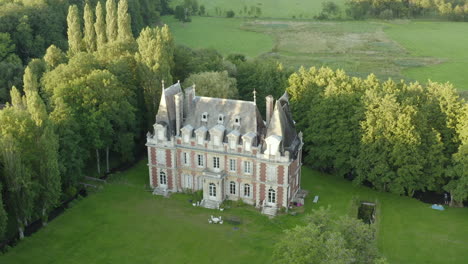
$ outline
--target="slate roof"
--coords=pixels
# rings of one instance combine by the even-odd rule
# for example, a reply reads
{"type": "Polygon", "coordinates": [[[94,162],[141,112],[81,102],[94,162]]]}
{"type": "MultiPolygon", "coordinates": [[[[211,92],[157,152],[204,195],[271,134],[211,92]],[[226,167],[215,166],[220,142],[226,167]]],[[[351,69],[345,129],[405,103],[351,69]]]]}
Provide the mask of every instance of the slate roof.
{"type": "MultiPolygon", "coordinates": [[[[215,98],[199,96],[195,96],[195,87],[187,87],[183,107],[184,119],[179,126],[182,128],[188,126],[192,126],[195,130],[204,129],[208,130],[224,128],[224,136],[231,134],[243,136],[254,137],[254,146],[259,142],[264,142],[265,138],[274,135],[282,137],[280,152],[289,151],[294,158],[300,146],[301,142],[296,131],[295,126],[289,106],[289,99],[286,93],[276,101],[269,123],[265,124],[255,102],[238,100],[215,98]],[[188,93],[192,93],[194,97],[190,103],[188,93]],[[205,121],[202,117],[205,113],[207,117],[205,121]],[[221,115],[222,121],[219,120],[221,115]]],[[[156,123],[167,125],[168,135],[176,135],[176,122],[175,95],[183,93],[179,82],[167,88],[163,89],[159,109],[156,118],[156,123]]],[[[228,140],[223,139],[224,143],[228,140]]],[[[265,145],[264,145],[262,151],[264,151],[265,145]]]]}
{"type": "Polygon", "coordinates": [[[249,101],[235,100],[196,96],[194,99],[194,110],[189,112],[183,126],[190,125],[193,127],[199,127],[203,125],[209,128],[211,128],[219,124],[219,116],[222,115],[223,121],[221,124],[225,127],[227,133],[234,130],[238,130],[241,135],[245,134],[249,132],[254,132],[258,134],[264,134],[265,126],[259,111],[254,103],[249,101]],[[206,122],[202,120],[202,115],[205,113],[209,114],[206,122]],[[236,119],[239,119],[239,124],[236,124],[236,119]]]}

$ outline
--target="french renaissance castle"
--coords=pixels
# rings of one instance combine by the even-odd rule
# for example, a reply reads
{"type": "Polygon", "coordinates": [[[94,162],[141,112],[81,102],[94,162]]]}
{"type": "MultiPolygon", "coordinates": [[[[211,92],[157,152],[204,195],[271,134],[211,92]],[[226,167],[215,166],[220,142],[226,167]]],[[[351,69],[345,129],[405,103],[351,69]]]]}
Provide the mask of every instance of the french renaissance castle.
{"type": "Polygon", "coordinates": [[[225,199],[234,200],[242,199],[246,203],[261,208],[263,214],[275,215],[278,209],[289,206],[300,189],[301,159],[303,142],[301,133],[296,132],[289,105],[288,97],[286,93],[275,102],[272,96],[266,96],[266,121],[263,120],[255,102],[215,98],[196,96],[195,85],[182,91],[181,86],[177,83],[163,90],[154,128],[154,134],[148,133],[147,140],[149,163],[149,180],[155,194],[166,195],[171,192],[178,192],[203,190],[203,198],[201,205],[208,208],[217,208],[225,199]]]}

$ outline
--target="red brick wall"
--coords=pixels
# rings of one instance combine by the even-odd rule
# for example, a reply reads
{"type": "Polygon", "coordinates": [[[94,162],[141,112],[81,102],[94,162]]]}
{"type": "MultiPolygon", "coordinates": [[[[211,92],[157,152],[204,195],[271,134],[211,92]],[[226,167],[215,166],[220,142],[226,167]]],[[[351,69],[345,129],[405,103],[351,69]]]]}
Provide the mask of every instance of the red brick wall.
{"type": "Polygon", "coordinates": [[[260,184],[260,201],[261,201],[265,200],[266,196],[265,198],[265,186],[264,184],[260,184]]]}
{"type": "Polygon", "coordinates": [[[265,182],[266,180],[266,164],[264,163],[260,163],[260,181],[265,182]]]}
{"type": "Polygon", "coordinates": [[[158,177],[157,168],[155,167],[153,167],[151,168],[152,172],[152,183],[154,187],[158,186],[158,177]]]}
{"type": "Polygon", "coordinates": [[[167,149],[166,152],[166,166],[168,167],[172,167],[172,159],[171,150],[167,149]]]}
{"type": "Polygon", "coordinates": [[[277,179],[278,184],[283,184],[284,182],[284,166],[278,166],[278,181],[277,179]]]}
{"type": "Polygon", "coordinates": [[[150,149],[151,155],[150,153],[151,157],[150,158],[151,164],[155,165],[157,164],[156,157],[156,148],[152,147],[150,149]]]}
{"type": "Polygon", "coordinates": [[[277,204],[278,208],[280,208],[284,205],[282,205],[283,200],[283,196],[284,188],[282,187],[278,187],[277,190],[277,204]]]}
{"type": "Polygon", "coordinates": [[[167,173],[167,178],[168,188],[171,189],[173,188],[173,182],[174,184],[173,177],[174,179],[173,175],[173,171],[172,170],[168,170],[167,173]]]}

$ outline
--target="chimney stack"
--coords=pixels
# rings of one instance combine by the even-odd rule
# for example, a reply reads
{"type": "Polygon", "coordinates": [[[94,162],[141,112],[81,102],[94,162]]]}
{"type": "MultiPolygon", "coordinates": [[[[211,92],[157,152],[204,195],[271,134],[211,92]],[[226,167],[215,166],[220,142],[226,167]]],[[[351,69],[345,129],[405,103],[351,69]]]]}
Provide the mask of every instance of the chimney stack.
{"type": "Polygon", "coordinates": [[[193,86],[186,89],[185,90],[185,101],[184,114],[183,112],[185,118],[186,117],[195,109],[191,109],[193,108],[193,101],[195,97],[195,83],[193,86]]]}
{"type": "Polygon", "coordinates": [[[270,121],[272,113],[273,113],[274,108],[274,99],[272,95],[268,95],[267,97],[266,95],[266,124],[268,125],[270,121]]]}

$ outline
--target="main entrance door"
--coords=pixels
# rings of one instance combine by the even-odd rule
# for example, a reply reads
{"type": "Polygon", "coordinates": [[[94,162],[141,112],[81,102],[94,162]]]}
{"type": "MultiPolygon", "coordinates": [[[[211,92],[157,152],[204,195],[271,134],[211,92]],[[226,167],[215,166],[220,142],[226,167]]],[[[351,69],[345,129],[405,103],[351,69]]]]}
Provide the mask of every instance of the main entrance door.
{"type": "Polygon", "coordinates": [[[210,183],[209,186],[209,198],[212,200],[216,200],[216,185],[214,183],[210,183]]]}

